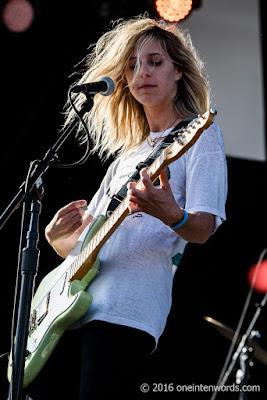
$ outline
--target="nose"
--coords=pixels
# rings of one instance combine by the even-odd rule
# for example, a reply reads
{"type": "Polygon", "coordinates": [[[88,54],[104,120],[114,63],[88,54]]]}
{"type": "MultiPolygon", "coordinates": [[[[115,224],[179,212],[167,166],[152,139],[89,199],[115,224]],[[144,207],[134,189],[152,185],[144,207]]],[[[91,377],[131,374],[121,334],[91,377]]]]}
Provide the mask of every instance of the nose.
{"type": "Polygon", "coordinates": [[[152,71],[151,66],[147,65],[149,64],[145,62],[141,62],[140,65],[139,74],[141,77],[144,76],[150,76],[152,71]]]}

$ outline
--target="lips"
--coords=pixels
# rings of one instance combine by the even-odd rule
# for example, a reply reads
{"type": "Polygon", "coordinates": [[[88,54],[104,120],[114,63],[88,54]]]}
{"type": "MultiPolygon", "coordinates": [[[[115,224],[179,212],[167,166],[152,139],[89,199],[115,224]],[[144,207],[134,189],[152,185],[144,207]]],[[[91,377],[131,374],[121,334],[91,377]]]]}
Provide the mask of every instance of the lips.
{"type": "Polygon", "coordinates": [[[145,84],[143,85],[138,87],[138,89],[148,89],[156,87],[156,85],[145,84]]]}

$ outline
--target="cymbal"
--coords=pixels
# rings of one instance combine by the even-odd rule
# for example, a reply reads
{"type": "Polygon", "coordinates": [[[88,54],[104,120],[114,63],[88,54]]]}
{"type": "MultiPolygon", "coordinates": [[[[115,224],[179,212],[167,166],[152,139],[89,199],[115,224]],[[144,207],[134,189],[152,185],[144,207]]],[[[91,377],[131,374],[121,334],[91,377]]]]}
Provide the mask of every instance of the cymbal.
{"type": "MultiPolygon", "coordinates": [[[[215,329],[225,337],[231,341],[235,335],[235,331],[227,326],[216,320],[210,317],[206,316],[204,318],[205,320],[213,325],[215,329]]],[[[267,352],[259,346],[255,339],[251,338],[253,339],[248,338],[246,344],[247,345],[253,348],[253,355],[257,360],[261,362],[265,365],[267,365],[267,352]]],[[[236,342],[238,345],[242,338],[242,335],[238,335],[237,342],[236,342]]]]}

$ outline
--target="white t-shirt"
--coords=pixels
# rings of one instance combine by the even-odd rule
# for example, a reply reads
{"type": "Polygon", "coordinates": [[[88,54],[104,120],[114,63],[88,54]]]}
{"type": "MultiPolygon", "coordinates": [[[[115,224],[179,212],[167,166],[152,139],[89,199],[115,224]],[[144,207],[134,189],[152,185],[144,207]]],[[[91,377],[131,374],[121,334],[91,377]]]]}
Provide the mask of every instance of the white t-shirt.
{"type": "MultiPolygon", "coordinates": [[[[172,301],[172,291],[173,279],[176,269],[171,259],[178,253],[182,254],[187,242],[178,236],[173,230],[158,219],[144,213],[137,213],[128,216],[112,235],[99,252],[100,266],[99,273],[88,286],[87,291],[93,295],[93,301],[89,309],[80,322],[83,324],[93,320],[101,320],[124,325],[145,331],[153,336],[157,342],[165,327],[172,301]]],[[[200,137],[196,143],[181,157],[169,166],[170,172],[169,182],[178,205],[184,208],[189,212],[198,211],[207,212],[216,215],[214,232],[225,217],[225,205],[227,193],[227,170],[223,139],[220,129],[216,124],[212,124],[200,137]]],[[[116,193],[135,171],[136,165],[147,158],[151,150],[148,140],[144,141],[137,150],[120,157],[112,163],[97,192],[88,206],[91,215],[95,217],[100,214],[105,214],[112,195],[116,193]]],[[[74,251],[78,251],[87,232],[84,231],[74,251]]],[[[151,133],[150,141],[158,137],[159,133],[151,133]]],[[[166,136],[171,131],[169,130],[162,135],[166,136]]]]}

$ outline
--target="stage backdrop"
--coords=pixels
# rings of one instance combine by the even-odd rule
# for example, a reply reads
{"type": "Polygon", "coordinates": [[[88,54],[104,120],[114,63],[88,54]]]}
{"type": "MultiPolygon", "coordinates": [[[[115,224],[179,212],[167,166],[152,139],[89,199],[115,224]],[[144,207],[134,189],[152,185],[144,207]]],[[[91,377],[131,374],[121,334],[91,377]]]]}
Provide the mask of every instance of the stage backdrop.
{"type": "Polygon", "coordinates": [[[264,93],[260,17],[260,2],[248,0],[203,0],[201,8],[195,10],[186,20],[181,22],[181,26],[189,28],[193,42],[207,66],[207,72],[210,79],[213,96],[212,104],[218,111],[217,121],[223,130],[227,155],[233,157],[262,161],[266,161],[264,114],[264,93]]]}

